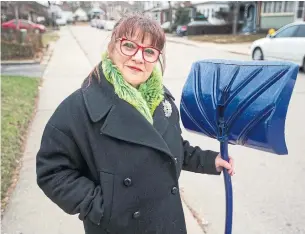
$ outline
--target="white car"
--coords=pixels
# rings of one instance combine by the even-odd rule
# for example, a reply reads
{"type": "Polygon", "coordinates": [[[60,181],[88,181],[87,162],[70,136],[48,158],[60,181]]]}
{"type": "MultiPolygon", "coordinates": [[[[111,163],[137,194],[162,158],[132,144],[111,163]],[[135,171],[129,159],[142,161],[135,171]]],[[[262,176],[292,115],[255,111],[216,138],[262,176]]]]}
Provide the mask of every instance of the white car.
{"type": "Polygon", "coordinates": [[[281,60],[290,61],[295,63],[302,67],[305,73],[305,22],[296,22],[287,25],[281,28],[272,35],[267,35],[267,37],[254,41],[251,47],[251,54],[253,60],[281,60]]]}
{"type": "Polygon", "coordinates": [[[105,24],[105,20],[101,19],[97,19],[96,23],[96,27],[100,29],[104,29],[105,24]]]}
{"type": "Polygon", "coordinates": [[[65,26],[67,23],[67,19],[63,16],[60,17],[56,19],[56,24],[60,26],[65,26]]]}
{"type": "Polygon", "coordinates": [[[164,22],[161,26],[162,29],[165,30],[169,30],[170,24],[172,24],[168,21],[166,22],[164,22]]]}
{"type": "Polygon", "coordinates": [[[116,23],[116,21],[112,20],[106,20],[104,25],[104,29],[110,31],[112,31],[113,30],[116,23]]]}

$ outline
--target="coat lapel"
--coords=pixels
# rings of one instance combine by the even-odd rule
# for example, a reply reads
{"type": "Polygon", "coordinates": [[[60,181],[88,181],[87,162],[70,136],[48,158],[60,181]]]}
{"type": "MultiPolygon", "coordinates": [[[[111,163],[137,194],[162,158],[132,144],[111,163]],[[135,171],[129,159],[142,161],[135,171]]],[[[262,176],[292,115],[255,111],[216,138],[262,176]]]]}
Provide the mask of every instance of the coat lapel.
{"type": "MultiPolygon", "coordinates": [[[[157,125],[153,126],[131,105],[123,100],[118,99],[109,112],[103,125],[101,128],[101,134],[103,134],[128,142],[146,146],[156,149],[163,152],[172,157],[173,156],[162,136],[168,124],[166,119],[163,119],[161,115],[156,113],[157,114],[154,120],[157,125]]],[[[159,106],[156,111],[160,112],[159,106]]]]}
{"type": "Polygon", "coordinates": [[[168,119],[165,115],[162,102],[161,102],[157,108],[156,109],[153,116],[153,125],[156,130],[163,136],[169,124],[168,119]]]}

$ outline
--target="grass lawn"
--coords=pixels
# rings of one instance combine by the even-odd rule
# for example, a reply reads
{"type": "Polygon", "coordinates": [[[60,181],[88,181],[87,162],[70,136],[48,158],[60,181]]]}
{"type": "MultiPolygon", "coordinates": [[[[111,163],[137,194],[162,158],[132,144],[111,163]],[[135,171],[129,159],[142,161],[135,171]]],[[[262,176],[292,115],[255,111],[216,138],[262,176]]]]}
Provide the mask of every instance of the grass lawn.
{"type": "Polygon", "coordinates": [[[266,37],[266,34],[255,34],[251,35],[204,35],[188,36],[188,39],[196,41],[206,42],[223,43],[221,44],[230,43],[237,43],[252,42],[258,39],[266,37]]]}
{"type": "Polygon", "coordinates": [[[2,136],[1,137],[1,176],[2,180],[1,187],[1,198],[2,208],[5,203],[5,199],[7,191],[12,182],[12,178],[23,152],[23,142],[24,142],[29,124],[35,109],[35,100],[38,93],[38,86],[40,82],[40,78],[31,78],[16,76],[1,76],[1,96],[2,100],[1,115],[2,122],[1,129],[2,136]]]}
{"type": "Polygon", "coordinates": [[[43,45],[45,48],[50,42],[55,41],[59,39],[59,36],[57,32],[55,31],[49,31],[51,32],[47,32],[42,35],[42,39],[43,45]]]}

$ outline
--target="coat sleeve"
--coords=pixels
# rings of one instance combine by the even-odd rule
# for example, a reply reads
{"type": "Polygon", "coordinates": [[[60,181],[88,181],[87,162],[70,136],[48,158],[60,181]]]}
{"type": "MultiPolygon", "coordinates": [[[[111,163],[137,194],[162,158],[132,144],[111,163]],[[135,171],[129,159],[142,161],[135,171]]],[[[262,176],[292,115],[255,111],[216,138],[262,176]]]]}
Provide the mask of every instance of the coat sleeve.
{"type": "Polygon", "coordinates": [[[215,159],[218,154],[219,153],[212,151],[199,149],[201,148],[197,146],[195,147],[191,146],[189,142],[185,140],[182,139],[183,143],[184,153],[184,158],[183,165],[182,169],[187,171],[199,173],[216,175],[220,175],[220,172],[217,171],[215,165],[215,159]]]}
{"type": "Polygon", "coordinates": [[[97,185],[92,181],[82,175],[80,171],[81,163],[84,163],[79,150],[76,144],[70,137],[60,130],[49,123],[48,122],[45,129],[42,137],[41,146],[36,159],[36,166],[37,182],[39,186],[48,197],[62,209],[67,213],[72,214],[79,214],[79,218],[83,220],[88,217],[94,224],[99,224],[103,215],[103,201],[101,187],[97,185]]]}

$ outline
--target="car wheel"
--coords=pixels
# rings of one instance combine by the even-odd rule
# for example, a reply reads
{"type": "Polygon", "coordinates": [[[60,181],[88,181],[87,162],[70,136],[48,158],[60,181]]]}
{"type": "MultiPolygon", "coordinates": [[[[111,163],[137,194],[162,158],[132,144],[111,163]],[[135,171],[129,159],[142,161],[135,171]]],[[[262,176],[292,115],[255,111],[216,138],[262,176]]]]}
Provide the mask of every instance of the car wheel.
{"type": "Polygon", "coordinates": [[[35,29],[34,31],[37,35],[38,33],[39,35],[40,31],[39,29],[35,29]]]}
{"type": "Polygon", "coordinates": [[[258,48],[255,48],[252,54],[252,59],[255,60],[264,60],[264,56],[262,51],[261,48],[257,47],[258,48]]]}

